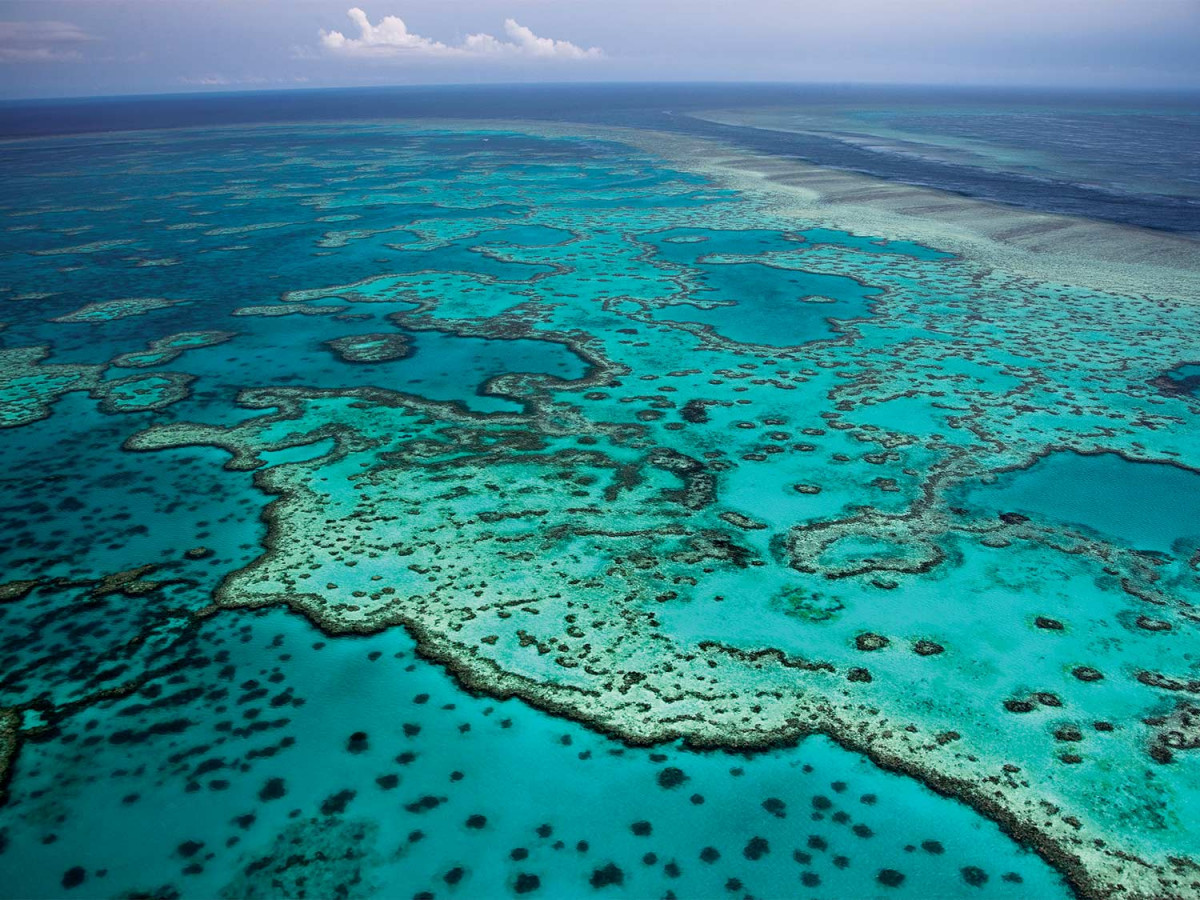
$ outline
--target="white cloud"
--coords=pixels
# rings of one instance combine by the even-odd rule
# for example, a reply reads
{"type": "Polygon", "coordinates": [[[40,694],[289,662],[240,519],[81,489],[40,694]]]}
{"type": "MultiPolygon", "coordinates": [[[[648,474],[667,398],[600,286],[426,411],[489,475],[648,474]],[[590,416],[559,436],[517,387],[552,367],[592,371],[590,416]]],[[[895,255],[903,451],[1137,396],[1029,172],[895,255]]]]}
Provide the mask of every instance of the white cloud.
{"type": "Polygon", "coordinates": [[[604,55],[597,46],[586,49],[568,41],[540,37],[511,18],[505,20],[506,40],[484,33],[469,34],[460,44],[450,45],[410,32],[402,19],[396,16],[386,16],[373,25],[364,11],[356,6],[346,13],[359,30],[359,37],[348,37],[340,31],[320,31],[320,42],[323,50],[336,55],[365,58],[400,58],[409,57],[462,58],[467,57],[500,59],[522,57],[567,60],[597,59],[604,55]]]}
{"type": "MultiPolygon", "coordinates": [[[[505,20],[505,31],[512,44],[501,44],[502,49],[510,46],[520,53],[531,56],[570,59],[596,58],[602,56],[602,51],[595,47],[584,49],[570,42],[537,36],[527,27],[521,25],[511,18],[505,20]]],[[[478,37],[489,37],[484,34],[478,37]]]]}
{"type": "Polygon", "coordinates": [[[0,21],[0,63],[77,61],[82,59],[81,47],[97,39],[72,23],[46,20],[32,21],[0,21]]]}
{"type": "Polygon", "coordinates": [[[270,78],[262,76],[230,77],[219,74],[212,74],[199,76],[182,76],[177,79],[178,83],[200,87],[216,87],[246,85],[273,85],[306,83],[310,80],[306,77],[296,77],[292,78],[276,77],[270,78]]]}

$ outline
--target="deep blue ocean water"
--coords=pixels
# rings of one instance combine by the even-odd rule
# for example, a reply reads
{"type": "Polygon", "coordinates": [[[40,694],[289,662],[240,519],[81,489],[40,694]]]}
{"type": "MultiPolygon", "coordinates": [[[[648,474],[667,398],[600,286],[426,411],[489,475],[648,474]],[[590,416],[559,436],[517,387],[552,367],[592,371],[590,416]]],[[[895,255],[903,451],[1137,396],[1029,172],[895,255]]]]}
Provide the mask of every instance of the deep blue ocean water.
{"type": "Polygon", "coordinates": [[[718,138],[750,149],[1038,210],[1101,219],[1179,233],[1200,234],[1200,98],[1197,94],[1062,92],[979,88],[776,85],[625,84],[619,85],[517,85],[367,88],[0,102],[0,137],[263,122],[436,118],[545,120],[656,128],[718,138]],[[693,116],[708,109],[803,109],[818,118],[836,115],[903,129],[910,138],[957,139],[995,148],[1000,156],[1036,153],[1049,162],[1048,171],[1032,171],[1024,165],[979,166],[876,143],[866,146],[823,135],[720,125],[693,116]]]}

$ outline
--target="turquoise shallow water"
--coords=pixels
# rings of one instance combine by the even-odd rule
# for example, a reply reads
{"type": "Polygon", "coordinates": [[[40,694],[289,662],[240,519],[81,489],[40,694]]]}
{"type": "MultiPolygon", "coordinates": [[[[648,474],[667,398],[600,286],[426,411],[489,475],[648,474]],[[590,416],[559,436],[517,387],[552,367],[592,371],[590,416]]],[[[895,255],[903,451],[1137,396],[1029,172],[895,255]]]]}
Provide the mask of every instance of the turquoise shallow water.
{"type": "Polygon", "coordinates": [[[182,131],[4,145],[0,270],[0,459],[3,463],[0,721],[9,774],[0,820],[0,895],[453,896],[1055,897],[1126,879],[1146,896],[1186,896],[1186,857],[1200,835],[1188,809],[1200,788],[1194,710],[1200,448],[1195,397],[1160,380],[1188,378],[1200,328],[1195,305],[1034,283],[920,245],[818,228],[618,142],[490,131],[314,125],[182,131]]]}
{"type": "Polygon", "coordinates": [[[1184,551],[1200,543],[1200,474],[1165,464],[1129,462],[1114,454],[1083,456],[1067,452],[1054,454],[1026,469],[1005,476],[970,493],[970,500],[995,510],[1009,510],[1041,516],[1084,527],[1138,549],[1157,551],[1168,555],[1178,543],[1184,551]]]}
{"type": "Polygon", "coordinates": [[[1171,390],[1177,390],[1183,392],[1189,392],[1196,395],[1200,395],[1200,364],[1188,363],[1174,368],[1166,374],[1171,390]]]}
{"type": "Polygon", "coordinates": [[[636,897],[662,894],[780,896],[804,889],[853,897],[879,894],[878,870],[891,867],[906,877],[888,896],[952,896],[965,891],[961,870],[973,865],[986,874],[990,896],[1065,895],[1052,872],[969,810],[821,740],[754,757],[689,753],[674,746],[634,751],[520,704],[466,696],[445,674],[414,656],[412,640],[397,631],[369,639],[325,640],[302,619],[277,611],[261,615],[233,614],[206,627],[180,654],[180,674],[126,701],[101,705],[66,726],[58,741],[30,748],[19,765],[13,809],[27,811],[8,832],[4,883],[11,896],[60,896],[62,873],[79,864],[90,874],[79,891],[93,895],[172,884],[189,896],[265,896],[305,889],[326,897],[342,883],[353,893],[495,896],[515,890],[522,875],[538,877],[542,896],[578,896],[591,892],[594,873],[614,864],[622,875],[603,893],[636,897]],[[352,861],[323,866],[311,858],[318,848],[331,858],[353,853],[352,861]],[[756,838],[766,843],[761,853],[745,851],[756,838]],[[294,852],[305,862],[286,866],[294,852]]]}
{"type": "MultiPolygon", "coordinates": [[[[733,342],[774,346],[795,346],[835,335],[830,319],[853,319],[867,314],[871,289],[848,277],[807,272],[800,267],[786,267],[787,259],[796,259],[795,249],[808,243],[804,235],[788,236],[775,232],[674,229],[645,236],[660,257],[677,265],[696,266],[699,273],[699,289],[689,294],[689,300],[720,304],[699,311],[688,306],[668,306],[659,310],[658,317],[671,321],[695,322],[710,327],[719,335],[733,342]],[[774,266],[760,262],[711,264],[710,260],[726,257],[759,256],[770,254],[774,266]]],[[[855,246],[873,253],[883,249],[862,241],[855,246]]]]}

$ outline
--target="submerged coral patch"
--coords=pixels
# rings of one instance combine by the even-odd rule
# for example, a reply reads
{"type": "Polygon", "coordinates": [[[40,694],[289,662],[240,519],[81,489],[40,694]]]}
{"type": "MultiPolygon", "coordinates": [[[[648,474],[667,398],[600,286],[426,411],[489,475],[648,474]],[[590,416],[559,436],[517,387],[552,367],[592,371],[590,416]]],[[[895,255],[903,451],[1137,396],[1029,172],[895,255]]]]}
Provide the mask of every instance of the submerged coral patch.
{"type": "Polygon", "coordinates": [[[51,321],[62,323],[80,324],[101,323],[132,317],[145,315],[156,310],[164,309],[188,301],[151,297],[137,297],[91,302],[74,311],[55,318],[51,321]]]}
{"type": "Polygon", "coordinates": [[[385,362],[405,358],[410,353],[408,337],[401,333],[369,333],[342,337],[327,342],[327,346],[344,362],[357,363],[370,363],[385,362]]]}
{"type": "MultiPolygon", "coordinates": [[[[206,895],[429,893],[785,895],[801,888],[825,896],[1062,893],[1054,868],[1083,896],[1182,897],[1194,889],[1198,828],[1185,814],[1196,790],[1195,627],[1200,588],[1189,488],[1200,467],[1197,399],[1153,382],[1166,360],[1195,359],[1200,307],[1186,298],[1073,287],[903,241],[837,231],[796,213],[785,193],[734,192],[696,170],[613,142],[494,131],[434,131],[365,124],[116,138],[98,166],[128,190],[110,227],[154,220],[140,253],[185,264],[140,267],[97,240],[84,268],[56,274],[63,297],[7,302],[0,379],[8,492],[3,707],[9,745],[12,840],[54,862],[52,884],[0,863],[25,893],[52,893],[80,865],[79,890],[181,890],[206,895]],[[81,840],[90,818],[68,811],[48,843],[39,817],[60,795],[50,776],[69,761],[75,790],[112,822],[164,820],[142,883],[131,883],[129,842],[81,840]],[[45,304],[100,298],[54,322],[107,322],[99,330],[49,326],[45,304]],[[117,265],[133,293],[194,301],[105,300],[117,265]],[[222,275],[183,293],[177,280],[200,259],[222,275]],[[71,460],[52,452],[70,427],[71,460]]],[[[24,295],[45,284],[37,234],[16,232],[22,260],[5,279],[24,295]]]]}

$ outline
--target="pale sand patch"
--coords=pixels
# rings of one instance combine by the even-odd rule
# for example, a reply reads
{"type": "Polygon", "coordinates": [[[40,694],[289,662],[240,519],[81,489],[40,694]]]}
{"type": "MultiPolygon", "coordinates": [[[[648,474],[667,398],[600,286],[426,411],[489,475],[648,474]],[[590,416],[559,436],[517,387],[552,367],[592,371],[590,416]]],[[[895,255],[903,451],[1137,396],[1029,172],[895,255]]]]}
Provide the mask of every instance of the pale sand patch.
{"type": "Polygon", "coordinates": [[[767,211],[797,219],[796,227],[824,227],[869,237],[911,241],[955,254],[988,267],[1035,280],[1111,292],[1174,299],[1200,297],[1200,239],[1086,218],[1044,213],[866,175],[819,166],[796,159],[751,152],[717,140],[635,128],[566,123],[499,121],[409,120],[407,126],[456,130],[485,128],[553,137],[586,137],[626,143],[684,170],[707,176],[720,185],[753,196],[767,211]]]}
{"type": "Polygon", "coordinates": [[[856,234],[908,240],[951,252],[980,263],[1037,279],[1120,293],[1153,294],[1177,299],[1182,295],[1200,296],[1200,240],[1102,221],[1037,212],[778,157],[755,155],[728,149],[720,156],[685,164],[739,190],[762,195],[774,210],[856,234]]]}

